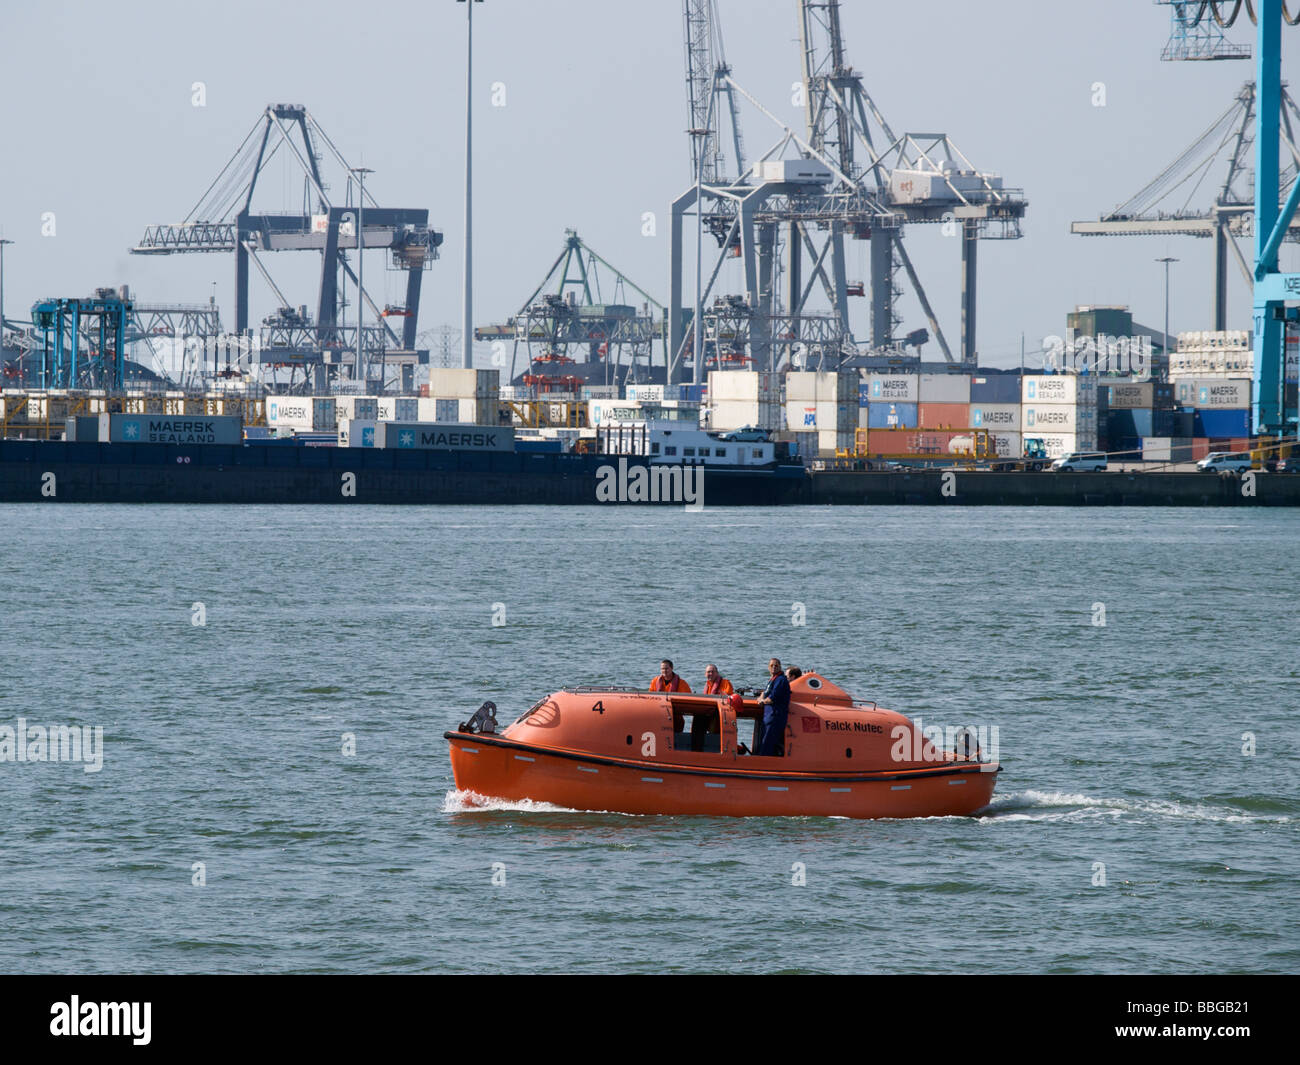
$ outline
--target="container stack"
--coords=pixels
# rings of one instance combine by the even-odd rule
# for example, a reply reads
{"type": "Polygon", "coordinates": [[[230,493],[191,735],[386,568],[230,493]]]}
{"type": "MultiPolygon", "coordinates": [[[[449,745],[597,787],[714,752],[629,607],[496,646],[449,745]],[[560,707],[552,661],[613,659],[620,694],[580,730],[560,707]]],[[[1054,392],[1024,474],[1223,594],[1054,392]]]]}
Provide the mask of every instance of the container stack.
{"type": "Polygon", "coordinates": [[[337,412],[337,396],[296,396],[282,395],[268,397],[266,401],[266,416],[268,427],[275,431],[277,438],[305,433],[336,432],[338,419],[337,412]]]}
{"type": "Polygon", "coordinates": [[[971,376],[958,374],[921,374],[919,380],[918,426],[923,429],[970,429],[971,376]]]}
{"type": "Polygon", "coordinates": [[[745,370],[709,371],[708,392],[709,426],[716,430],[731,430],[748,426],[776,432],[783,428],[779,377],[773,373],[745,370]]]}
{"type": "Polygon", "coordinates": [[[913,374],[869,374],[859,388],[859,428],[916,428],[918,419],[919,377],[913,374]]]}
{"type": "Polygon", "coordinates": [[[791,371],[785,378],[786,407],[785,418],[788,429],[797,434],[816,433],[818,453],[851,449],[858,420],[858,376],[854,373],[791,371]]]}
{"type": "Polygon", "coordinates": [[[1023,456],[1022,433],[1021,377],[1018,373],[972,377],[970,389],[970,428],[987,430],[999,458],[1019,458],[1023,456]]]}
{"type": "Polygon", "coordinates": [[[427,406],[410,418],[396,418],[391,420],[421,420],[464,424],[497,425],[500,396],[500,370],[449,368],[430,368],[428,398],[422,401],[427,406]],[[453,403],[456,409],[454,418],[451,416],[453,403]]]}
{"type": "Polygon", "coordinates": [[[1022,413],[1021,428],[1022,440],[1034,438],[1042,440],[1048,458],[1059,458],[1074,452],[1097,450],[1097,379],[1094,375],[1061,374],[1025,375],[1022,379],[1022,413]]]}
{"type": "Polygon", "coordinates": [[[1107,411],[1105,442],[1106,450],[1121,453],[1137,453],[1141,448],[1143,439],[1151,437],[1170,437],[1191,436],[1190,429],[1185,435],[1181,431],[1184,427],[1175,411],[1175,391],[1173,384],[1157,382],[1125,380],[1101,386],[1100,393],[1106,397],[1107,411]]]}

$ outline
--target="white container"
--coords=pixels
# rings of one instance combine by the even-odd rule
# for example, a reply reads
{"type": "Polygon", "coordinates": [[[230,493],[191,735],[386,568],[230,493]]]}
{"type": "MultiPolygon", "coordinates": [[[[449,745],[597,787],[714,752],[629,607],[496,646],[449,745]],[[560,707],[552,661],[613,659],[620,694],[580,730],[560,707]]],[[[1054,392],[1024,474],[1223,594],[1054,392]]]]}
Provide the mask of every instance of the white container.
{"type": "Polygon", "coordinates": [[[1079,407],[1063,404],[1024,405],[1020,429],[1025,436],[1046,433],[1074,433],[1091,431],[1095,436],[1097,420],[1096,407],[1079,407]]]}
{"type": "Polygon", "coordinates": [[[779,430],[783,428],[783,412],[780,406],[774,402],[768,402],[736,400],[720,400],[712,403],[709,408],[709,427],[716,430],[725,430],[736,429],[748,426],[769,430],[779,430]]]}
{"type": "Polygon", "coordinates": [[[817,434],[819,452],[852,451],[855,441],[855,434],[851,431],[833,431],[819,430],[817,434]]]}
{"type": "Polygon", "coordinates": [[[592,400],[588,402],[588,425],[592,426],[613,425],[644,424],[646,417],[645,411],[638,403],[614,399],[616,400],[592,400]]]}
{"type": "Polygon", "coordinates": [[[374,419],[344,419],[339,422],[338,433],[338,447],[374,447],[378,421],[374,419]]]}
{"type": "Polygon", "coordinates": [[[1023,458],[1023,449],[1022,434],[1018,432],[995,431],[989,434],[990,441],[994,447],[996,455],[1000,458],[1023,458]]]}
{"type": "Polygon", "coordinates": [[[345,421],[350,419],[377,420],[378,416],[378,398],[369,396],[335,396],[337,422],[340,426],[345,421]]]}
{"type": "Polygon", "coordinates": [[[501,452],[514,452],[514,430],[510,428],[487,427],[474,425],[381,421],[376,424],[375,439],[377,447],[405,450],[463,450],[501,452]]]}
{"type": "Polygon", "coordinates": [[[958,374],[921,374],[919,381],[919,403],[947,403],[970,404],[970,376],[958,374]]]}
{"type": "Polygon", "coordinates": [[[679,400],[681,393],[681,386],[676,384],[671,385],[653,384],[628,384],[625,390],[626,400],[642,403],[649,402],[674,401],[679,400]]]}
{"type": "Polygon", "coordinates": [[[772,400],[778,397],[780,384],[775,373],[745,370],[729,371],[709,371],[708,394],[711,402],[772,400]]]}
{"type": "Polygon", "coordinates": [[[620,388],[616,385],[589,385],[582,387],[580,392],[581,398],[585,400],[600,399],[615,399],[620,398],[620,388]]]}
{"type": "Polygon", "coordinates": [[[972,428],[1012,432],[1019,433],[1022,421],[1022,408],[1020,404],[972,404],[970,408],[970,420],[972,428]]]}
{"type": "Polygon", "coordinates": [[[915,375],[870,374],[867,379],[870,401],[874,402],[915,403],[919,402],[919,377],[915,375]]]}
{"type": "Polygon", "coordinates": [[[1022,401],[1025,405],[1068,404],[1079,406],[1096,406],[1097,379],[1094,375],[1052,374],[1048,375],[1025,375],[1022,381],[1022,401]]]}
{"type": "Polygon", "coordinates": [[[854,373],[843,373],[800,371],[791,371],[785,375],[785,395],[787,402],[800,401],[822,402],[829,401],[851,403],[856,407],[858,402],[858,375],[854,373]]]}
{"type": "Polygon", "coordinates": [[[428,398],[469,398],[495,396],[500,392],[500,370],[495,370],[431,367],[429,371],[428,398]]]}
{"type": "Polygon", "coordinates": [[[419,420],[419,400],[415,397],[377,397],[377,419],[383,421],[394,421],[415,422],[419,420]]]}
{"type": "Polygon", "coordinates": [[[1050,434],[1026,432],[1022,434],[1022,441],[1033,438],[1042,440],[1048,457],[1052,459],[1056,459],[1077,451],[1096,451],[1096,435],[1083,433],[1077,434],[1050,434]]]}
{"type": "MultiPolygon", "coordinates": [[[[313,432],[334,432],[337,428],[337,402],[335,397],[269,396],[266,400],[266,416],[268,426],[277,429],[313,432]]],[[[225,401],[218,401],[224,411],[225,401]]],[[[210,408],[214,403],[209,399],[210,408]]]]}

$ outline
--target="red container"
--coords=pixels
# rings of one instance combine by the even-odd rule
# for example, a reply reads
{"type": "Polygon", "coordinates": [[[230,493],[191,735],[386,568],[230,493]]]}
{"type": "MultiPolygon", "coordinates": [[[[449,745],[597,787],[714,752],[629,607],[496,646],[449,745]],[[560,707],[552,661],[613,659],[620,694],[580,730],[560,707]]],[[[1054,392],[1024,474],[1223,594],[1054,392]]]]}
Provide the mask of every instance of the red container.
{"type": "Polygon", "coordinates": [[[941,429],[964,430],[970,428],[970,405],[955,403],[919,403],[918,408],[918,426],[923,429],[941,429]]]}
{"type": "Polygon", "coordinates": [[[1210,449],[1208,438],[1193,438],[1191,446],[1192,452],[1192,461],[1199,461],[1208,456],[1210,449]]]}

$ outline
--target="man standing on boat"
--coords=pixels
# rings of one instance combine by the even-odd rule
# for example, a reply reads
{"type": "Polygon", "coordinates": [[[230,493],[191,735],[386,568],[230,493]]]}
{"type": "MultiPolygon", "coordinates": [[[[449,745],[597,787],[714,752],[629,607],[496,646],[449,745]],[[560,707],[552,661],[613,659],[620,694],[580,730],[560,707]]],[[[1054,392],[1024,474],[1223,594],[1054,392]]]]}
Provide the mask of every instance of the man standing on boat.
{"type": "Polygon", "coordinates": [[[784,673],[779,659],[773,657],[769,663],[770,680],[757,704],[764,707],[761,738],[758,745],[757,754],[763,756],[776,756],[782,753],[783,742],[791,693],[789,681],[784,673]]]}
{"type": "Polygon", "coordinates": [[[661,663],[660,674],[652,679],[649,690],[653,692],[680,692],[691,693],[691,688],[679,675],[675,674],[672,661],[664,658],[661,663]]]}
{"type": "Polygon", "coordinates": [[[721,676],[716,665],[711,663],[706,666],[705,676],[706,680],[704,695],[731,695],[734,690],[730,681],[721,676]]]}

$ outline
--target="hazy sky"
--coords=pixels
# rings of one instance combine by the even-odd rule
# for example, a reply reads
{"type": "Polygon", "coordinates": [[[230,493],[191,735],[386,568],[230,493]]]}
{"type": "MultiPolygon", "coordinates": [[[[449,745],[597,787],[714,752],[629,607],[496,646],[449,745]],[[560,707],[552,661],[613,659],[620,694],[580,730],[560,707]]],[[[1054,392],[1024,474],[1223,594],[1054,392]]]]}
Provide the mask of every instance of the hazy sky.
{"type": "MultiPolygon", "coordinates": [[[[25,317],[36,298],[87,294],[95,285],[130,283],[139,299],[205,303],[213,288],[228,324],[233,318],[233,255],[128,256],[147,225],[182,220],[270,102],[304,103],[351,162],[374,168],[367,186],[385,206],[426,207],[445,237],[442,257],[425,278],[421,329],[460,321],[463,171],[464,5],[450,0],[290,3],[232,0],[219,4],[43,2],[22,7],[11,0],[0,7],[0,92],[4,161],[0,169],[0,231],[16,243],[6,249],[5,303],[10,317],[25,317]],[[55,236],[41,236],[44,213],[54,212],[55,236]],[[204,83],[205,107],[193,106],[194,82],[204,83]]],[[[1070,221],[1097,217],[1140,189],[1220,115],[1254,70],[1251,62],[1161,63],[1168,11],[1144,0],[885,3],[844,0],[843,23],[849,57],[895,131],[946,131],[978,167],[1000,173],[1029,198],[1024,240],[982,243],[978,349],[986,364],[1017,364],[1022,331],[1033,349],[1077,303],[1128,303],[1139,319],[1158,328],[1163,318],[1163,269],[1153,259],[1174,255],[1173,330],[1211,327],[1212,241],[1187,238],[1072,238],[1070,221]],[[1104,82],[1106,106],[1093,106],[1096,82],[1104,82]]],[[[667,302],[668,202],[690,183],[680,0],[488,0],[475,9],[476,324],[505,320],[541,280],[570,226],[643,287],[667,302]],[[642,236],[642,215],[657,213],[657,235],[642,236]],[[505,87],[504,106],[493,106],[493,84],[505,87]]],[[[719,0],[727,53],[739,81],[802,134],[802,113],[790,97],[799,69],[795,0],[719,0]]],[[[933,226],[909,228],[906,242],[953,347],[959,335],[959,246],[933,226]]],[[[266,253],[263,258],[291,301],[315,306],[319,259],[300,253],[266,253]]],[[[270,212],[302,203],[302,175],[283,153],[272,162],[255,206],[270,212]]],[[[780,135],[767,118],[745,111],[746,147],[756,156],[780,135]]],[[[401,302],[400,274],[379,277],[380,253],[370,253],[366,280],[378,298],[401,302]]],[[[1230,293],[1230,327],[1249,328],[1249,293],[1234,265],[1230,293]]],[[[259,321],[278,301],[254,272],[251,319],[259,321]]],[[[1300,29],[1284,30],[1284,75],[1295,67],[1300,29]]],[[[866,277],[866,243],[850,244],[850,278],[866,277]]],[[[854,300],[854,329],[860,339],[868,335],[867,300],[854,300]]],[[[904,331],[926,324],[910,298],[902,303],[904,331]]],[[[724,292],[742,287],[738,263],[723,273],[724,292]]],[[[1297,269],[1296,247],[1286,246],[1283,266],[1297,269]]]]}

